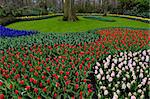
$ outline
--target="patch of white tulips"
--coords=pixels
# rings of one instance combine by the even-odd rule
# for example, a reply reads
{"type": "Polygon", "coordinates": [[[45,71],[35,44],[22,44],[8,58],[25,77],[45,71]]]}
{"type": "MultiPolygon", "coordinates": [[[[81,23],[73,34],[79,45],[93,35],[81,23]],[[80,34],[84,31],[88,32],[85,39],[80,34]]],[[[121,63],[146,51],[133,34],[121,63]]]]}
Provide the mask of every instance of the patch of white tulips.
{"type": "Polygon", "coordinates": [[[150,75],[149,71],[150,65],[150,50],[142,50],[144,51],[134,52],[122,52],[118,54],[113,55],[110,55],[106,58],[100,62],[98,62],[95,64],[97,65],[92,68],[94,69],[97,80],[98,86],[98,95],[99,99],[103,98],[120,99],[120,98],[125,99],[144,99],[148,98],[148,94],[150,82],[150,75]]]}

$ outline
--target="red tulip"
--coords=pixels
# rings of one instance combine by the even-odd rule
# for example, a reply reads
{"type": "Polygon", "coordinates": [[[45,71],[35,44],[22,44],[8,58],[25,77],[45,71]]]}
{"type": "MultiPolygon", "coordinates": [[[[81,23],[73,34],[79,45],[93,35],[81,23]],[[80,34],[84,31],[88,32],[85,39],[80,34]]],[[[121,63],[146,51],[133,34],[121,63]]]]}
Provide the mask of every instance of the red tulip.
{"type": "Polygon", "coordinates": [[[0,94],[0,99],[5,99],[4,94],[0,94]]]}
{"type": "Polygon", "coordinates": [[[11,83],[9,87],[11,90],[13,87],[13,85],[11,83]]]}
{"type": "Polygon", "coordinates": [[[90,89],[89,88],[88,93],[91,93],[93,91],[90,89]]]}
{"type": "Polygon", "coordinates": [[[77,72],[74,74],[77,76],[80,74],[77,72]]]}
{"type": "Polygon", "coordinates": [[[56,92],[54,95],[55,99],[57,96],[56,92]]]}
{"type": "Polygon", "coordinates": [[[66,76],[64,76],[64,78],[66,81],[68,77],[66,76]]]}
{"type": "Polygon", "coordinates": [[[75,89],[78,89],[79,87],[79,85],[77,83],[75,86],[75,89]]]}
{"type": "Polygon", "coordinates": [[[67,77],[70,73],[71,72],[66,72],[67,77]]]}
{"type": "Polygon", "coordinates": [[[38,72],[34,72],[34,75],[37,76],[38,76],[38,72]]]}
{"type": "Polygon", "coordinates": [[[37,99],[41,99],[41,96],[38,96],[37,99]]]}
{"type": "Polygon", "coordinates": [[[4,83],[0,81],[0,86],[4,85],[2,84],[4,83]]]}
{"type": "Polygon", "coordinates": [[[31,87],[30,86],[26,86],[25,90],[26,88],[26,90],[30,90],[31,87]]]}
{"type": "Polygon", "coordinates": [[[20,83],[21,84],[23,85],[24,84],[24,80],[21,80],[20,83]]]}
{"type": "Polygon", "coordinates": [[[41,87],[43,87],[43,85],[41,81],[39,85],[41,87]]]}
{"type": "Polygon", "coordinates": [[[15,94],[18,94],[20,92],[17,90],[15,90],[15,94]]]}
{"type": "Polygon", "coordinates": [[[34,92],[37,93],[38,93],[38,89],[36,88],[34,88],[34,92]]]}
{"type": "Polygon", "coordinates": [[[46,86],[44,89],[43,87],[43,92],[46,92],[47,90],[46,86]]]}
{"type": "Polygon", "coordinates": [[[33,82],[35,84],[37,84],[37,80],[34,79],[33,82]]]}
{"type": "Polygon", "coordinates": [[[89,89],[91,88],[91,84],[86,85],[88,86],[88,90],[89,89]]]}
{"type": "Polygon", "coordinates": [[[46,77],[47,76],[42,76],[42,79],[45,79],[46,77]]]}

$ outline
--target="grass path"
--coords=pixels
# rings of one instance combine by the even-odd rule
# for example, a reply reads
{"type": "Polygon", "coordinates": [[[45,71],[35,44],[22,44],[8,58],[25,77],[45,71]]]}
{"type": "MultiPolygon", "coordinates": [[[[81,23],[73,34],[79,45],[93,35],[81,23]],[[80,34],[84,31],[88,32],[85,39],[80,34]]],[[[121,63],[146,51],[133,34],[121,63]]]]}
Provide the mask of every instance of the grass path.
{"type": "Polygon", "coordinates": [[[111,17],[106,17],[114,20],[116,20],[116,22],[107,22],[95,20],[90,19],[86,19],[81,16],[79,16],[80,21],[74,22],[65,22],[61,20],[62,18],[63,17],[58,17],[46,19],[33,21],[27,21],[14,23],[7,26],[9,28],[11,28],[21,30],[37,30],[41,32],[77,32],[86,31],[98,28],[113,27],[126,27],[143,28],[149,28],[150,26],[148,23],[138,22],[140,21],[131,20],[123,18],[111,17]]]}

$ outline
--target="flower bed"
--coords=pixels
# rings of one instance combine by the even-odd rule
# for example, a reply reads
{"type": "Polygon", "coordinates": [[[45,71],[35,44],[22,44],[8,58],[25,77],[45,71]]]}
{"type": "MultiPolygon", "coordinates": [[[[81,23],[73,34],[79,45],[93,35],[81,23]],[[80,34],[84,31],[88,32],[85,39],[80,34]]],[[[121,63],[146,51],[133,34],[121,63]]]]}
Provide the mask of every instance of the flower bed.
{"type": "MultiPolygon", "coordinates": [[[[93,83],[94,77],[91,78],[92,73],[93,75],[92,68],[96,61],[104,59],[109,55],[107,54],[113,54],[122,51],[131,51],[144,49],[148,49],[148,30],[136,30],[128,29],[113,28],[109,29],[106,29],[98,31],[94,35],[101,35],[97,37],[93,36],[89,33],[89,37],[84,35],[78,34],[72,34],[72,36],[65,36],[69,34],[65,34],[64,36],[57,37],[58,35],[51,38],[56,42],[51,42],[49,36],[43,37],[39,39],[33,36],[32,36],[28,43],[22,44],[25,42],[23,41],[13,46],[11,46],[18,42],[15,42],[11,45],[6,44],[6,40],[0,44],[5,46],[0,51],[0,82],[0,95],[6,98],[15,98],[19,97],[28,98],[63,98],[65,99],[70,97],[75,98],[93,98],[97,91],[98,90],[94,87],[97,86],[93,83]],[[63,40],[63,43],[59,42],[59,40],[63,40]],[[62,37],[63,39],[59,38],[62,37]],[[72,38],[73,40],[69,39],[72,38]]],[[[17,41],[21,40],[21,36],[20,38],[11,38],[17,41]]]]}
{"type": "Polygon", "coordinates": [[[23,36],[35,34],[38,32],[32,31],[18,30],[10,29],[0,25],[0,37],[12,37],[19,36],[23,36]]]}
{"type": "Polygon", "coordinates": [[[149,65],[150,57],[150,50],[142,50],[144,51],[134,52],[121,52],[117,54],[111,55],[110,55],[99,63],[98,61],[96,66],[94,66],[94,71],[97,79],[98,87],[98,94],[99,98],[108,98],[110,97],[114,99],[122,98],[126,99],[133,98],[131,99],[136,99],[136,97],[140,97],[142,99],[147,99],[148,97],[148,87],[150,84],[149,65]]]}

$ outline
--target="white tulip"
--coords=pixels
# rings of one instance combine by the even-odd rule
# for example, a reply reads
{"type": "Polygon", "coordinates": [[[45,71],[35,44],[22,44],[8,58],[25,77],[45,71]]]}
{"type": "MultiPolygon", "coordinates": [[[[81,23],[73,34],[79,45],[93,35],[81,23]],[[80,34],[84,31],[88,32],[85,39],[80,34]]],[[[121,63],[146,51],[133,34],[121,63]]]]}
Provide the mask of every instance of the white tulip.
{"type": "Polygon", "coordinates": [[[112,82],[113,78],[111,77],[109,77],[108,81],[111,82],[112,82]]]}
{"type": "Polygon", "coordinates": [[[107,74],[106,79],[109,79],[110,75],[108,75],[107,74]]]}
{"type": "Polygon", "coordinates": [[[99,71],[102,76],[104,74],[102,68],[100,68],[99,71]]]}
{"type": "Polygon", "coordinates": [[[112,90],[115,91],[115,87],[113,87],[112,90]]]}
{"type": "Polygon", "coordinates": [[[143,91],[140,89],[138,89],[138,93],[141,93],[143,91]]]}
{"type": "Polygon", "coordinates": [[[108,58],[111,59],[111,55],[109,55],[108,58]]]}
{"type": "Polygon", "coordinates": [[[127,83],[127,87],[130,89],[131,88],[131,84],[129,83],[127,83]]]}
{"type": "Polygon", "coordinates": [[[123,56],[123,52],[122,53],[121,51],[120,56],[123,56]]]}
{"type": "Polygon", "coordinates": [[[98,70],[99,69],[98,66],[95,66],[95,69],[98,70]]]}
{"type": "Polygon", "coordinates": [[[105,97],[107,94],[108,96],[108,91],[106,89],[104,92],[105,97]]]}
{"type": "Polygon", "coordinates": [[[142,84],[140,84],[139,83],[138,88],[141,88],[142,86],[142,84]]]}
{"type": "Polygon", "coordinates": [[[117,59],[114,59],[114,63],[117,64],[117,59]]]}
{"type": "Polygon", "coordinates": [[[125,71],[125,69],[126,68],[122,67],[122,71],[125,71]]]}
{"type": "Polygon", "coordinates": [[[105,63],[104,66],[105,69],[107,69],[109,64],[107,63],[105,63]]]}
{"type": "Polygon", "coordinates": [[[114,92],[113,97],[112,99],[118,99],[118,95],[115,93],[114,92]]]}
{"type": "Polygon", "coordinates": [[[122,85],[122,89],[126,89],[126,84],[124,82],[122,85]]]}
{"type": "Polygon", "coordinates": [[[98,74],[98,72],[99,71],[95,70],[95,74],[98,74]]]}
{"type": "Polygon", "coordinates": [[[107,87],[103,86],[103,90],[106,90],[106,88],[107,87]]]}
{"type": "Polygon", "coordinates": [[[110,65],[113,67],[116,65],[113,63],[110,65]]]}
{"type": "Polygon", "coordinates": [[[115,77],[115,73],[114,70],[111,74],[111,77],[115,77]]]}
{"type": "Polygon", "coordinates": [[[129,98],[132,94],[130,91],[128,94],[129,98]]]}
{"type": "Polygon", "coordinates": [[[145,57],[143,56],[142,55],[141,60],[144,61],[145,57]]]}
{"type": "Polygon", "coordinates": [[[131,64],[134,66],[136,66],[136,63],[134,62],[131,64]]]}
{"type": "Polygon", "coordinates": [[[144,95],[142,95],[141,94],[140,99],[144,99],[144,95]]]}
{"type": "Polygon", "coordinates": [[[118,74],[115,76],[118,78],[121,76],[118,74]]]}
{"type": "Polygon", "coordinates": [[[133,95],[132,94],[131,99],[135,99],[137,98],[133,95]]]}
{"type": "Polygon", "coordinates": [[[145,56],[146,56],[146,52],[145,50],[141,53],[145,56]]]}
{"type": "Polygon", "coordinates": [[[150,61],[149,59],[149,55],[148,57],[147,55],[145,61],[148,62],[150,61]]]}
{"type": "Polygon", "coordinates": [[[127,63],[127,61],[122,62],[126,65],[127,63]]]}
{"type": "Polygon", "coordinates": [[[105,77],[103,75],[102,80],[105,80],[105,77]]]}
{"type": "Polygon", "coordinates": [[[98,99],[101,99],[101,94],[98,94],[98,99]]]}
{"type": "Polygon", "coordinates": [[[123,81],[126,81],[126,78],[124,76],[123,81]]]}
{"type": "Polygon", "coordinates": [[[120,94],[120,90],[118,90],[116,91],[118,95],[120,94]]]}
{"type": "Polygon", "coordinates": [[[98,81],[99,80],[101,79],[101,75],[99,73],[97,76],[98,81]]]}
{"type": "Polygon", "coordinates": [[[97,64],[95,65],[100,66],[100,63],[98,62],[95,63],[97,64]]]}
{"type": "Polygon", "coordinates": [[[144,76],[142,72],[141,72],[139,76],[139,78],[143,78],[144,76]]]}

